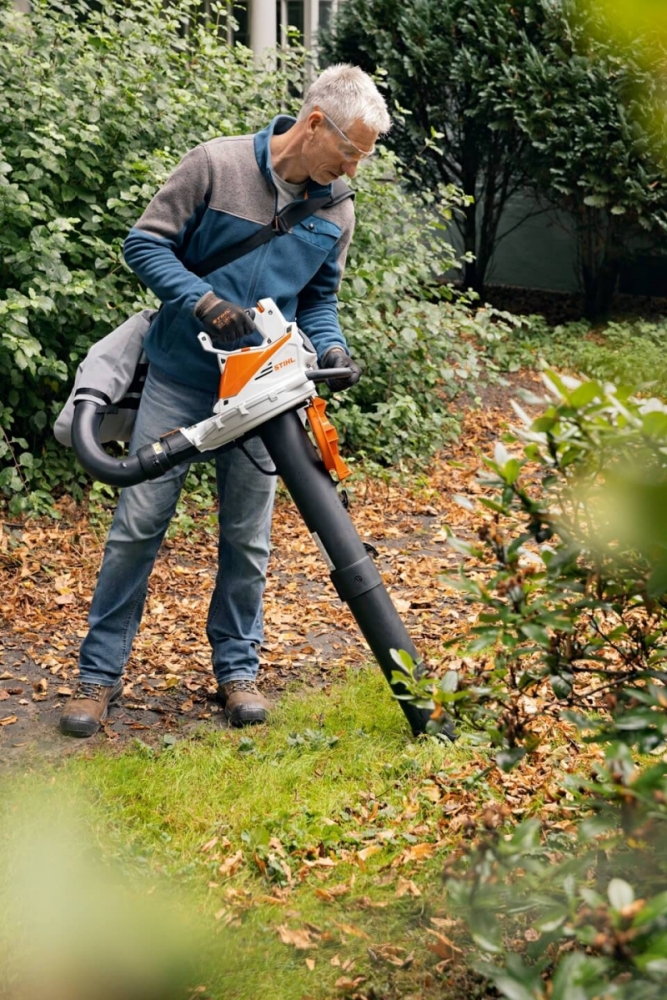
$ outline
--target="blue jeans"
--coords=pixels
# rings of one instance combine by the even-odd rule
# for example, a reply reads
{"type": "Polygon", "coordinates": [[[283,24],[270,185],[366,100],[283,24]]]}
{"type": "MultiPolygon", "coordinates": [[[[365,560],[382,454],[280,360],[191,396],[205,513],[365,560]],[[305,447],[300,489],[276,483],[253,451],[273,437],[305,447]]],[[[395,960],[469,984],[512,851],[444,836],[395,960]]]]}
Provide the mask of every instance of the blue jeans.
{"type": "MultiPolygon", "coordinates": [[[[217,577],[208,613],[207,635],[212,648],[213,669],[219,684],[234,679],[255,679],[259,665],[257,649],[263,638],[262,605],[268,559],[275,478],[261,473],[238,447],[225,453],[209,452],[206,457],[216,462],[219,508],[219,536],[217,577]]],[[[80,679],[111,686],[122,673],[142,616],[149,577],[162,540],[174,511],[187,473],[187,464],[182,464],[156,480],[122,490],[104,552],[104,556],[88,618],[89,631],[80,649],[80,679]]],[[[196,423],[211,414],[214,400],[209,392],[194,389],[174,381],[151,365],[147,377],[129,451],[133,452],[171,429],[196,423]]],[[[272,464],[261,441],[254,437],[245,446],[264,469],[272,464]]]]}

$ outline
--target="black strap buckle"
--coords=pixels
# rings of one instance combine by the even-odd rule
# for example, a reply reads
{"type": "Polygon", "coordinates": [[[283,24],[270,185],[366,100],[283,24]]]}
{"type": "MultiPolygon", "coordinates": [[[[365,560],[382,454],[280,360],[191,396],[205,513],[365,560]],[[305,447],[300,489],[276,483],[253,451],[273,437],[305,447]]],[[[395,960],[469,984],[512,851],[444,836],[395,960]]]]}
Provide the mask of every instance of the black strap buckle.
{"type": "Polygon", "coordinates": [[[274,218],[273,228],[277,235],[283,235],[289,232],[289,226],[284,218],[282,213],[278,213],[274,218]]]}

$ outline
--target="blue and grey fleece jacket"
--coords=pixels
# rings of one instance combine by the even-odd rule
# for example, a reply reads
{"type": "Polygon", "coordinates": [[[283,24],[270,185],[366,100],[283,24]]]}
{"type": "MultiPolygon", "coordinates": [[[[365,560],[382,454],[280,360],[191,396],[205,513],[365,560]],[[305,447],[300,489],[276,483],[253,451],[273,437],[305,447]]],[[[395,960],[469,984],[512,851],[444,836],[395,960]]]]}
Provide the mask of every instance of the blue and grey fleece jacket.
{"type": "MultiPolygon", "coordinates": [[[[192,314],[196,304],[207,292],[249,308],[262,298],[272,297],[287,320],[296,322],[312,341],[320,357],[334,344],[347,349],[338,321],[337,294],[354,225],[352,198],[310,216],[288,233],[278,237],[202,279],[187,269],[182,262],[196,263],[243,240],[272,220],[276,213],[277,192],[271,176],[270,138],[291,128],[296,119],[280,115],[267,128],[254,135],[216,138],[190,150],[151,202],[125,241],[124,254],[129,266],[163,303],[146,337],[145,348],[149,360],[174,379],[190,386],[216,391],[220,375],[215,358],[202,350],[196,337],[201,327],[192,314]]],[[[306,197],[321,197],[331,190],[309,181],[306,197]]],[[[259,336],[236,341],[230,348],[259,343],[259,336]]]]}

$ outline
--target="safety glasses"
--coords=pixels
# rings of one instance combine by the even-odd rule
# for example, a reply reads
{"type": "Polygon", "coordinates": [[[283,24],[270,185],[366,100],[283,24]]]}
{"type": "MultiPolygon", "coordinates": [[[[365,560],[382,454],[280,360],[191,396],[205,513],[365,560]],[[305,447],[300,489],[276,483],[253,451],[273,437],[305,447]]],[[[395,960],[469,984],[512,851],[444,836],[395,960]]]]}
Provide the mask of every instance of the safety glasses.
{"type": "Polygon", "coordinates": [[[375,154],[375,147],[369,150],[363,150],[356,146],[324,111],[318,107],[317,110],[321,113],[328,123],[339,135],[344,141],[348,148],[343,151],[344,158],[348,160],[359,161],[367,159],[371,157],[375,154]]]}

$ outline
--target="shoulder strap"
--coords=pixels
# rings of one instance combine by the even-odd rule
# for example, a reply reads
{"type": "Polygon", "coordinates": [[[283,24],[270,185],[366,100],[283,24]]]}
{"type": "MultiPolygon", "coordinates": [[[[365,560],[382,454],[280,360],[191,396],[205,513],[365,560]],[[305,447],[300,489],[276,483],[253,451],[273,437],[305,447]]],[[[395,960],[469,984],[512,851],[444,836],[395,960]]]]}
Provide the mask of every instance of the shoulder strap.
{"type": "Polygon", "coordinates": [[[294,226],[321,208],[329,208],[349,198],[354,198],[354,192],[340,178],[332,183],[332,194],[324,197],[303,199],[289,204],[278,213],[273,220],[246,239],[195,264],[183,264],[191,271],[200,277],[204,277],[229,263],[243,256],[277,236],[285,234],[294,226]]]}

